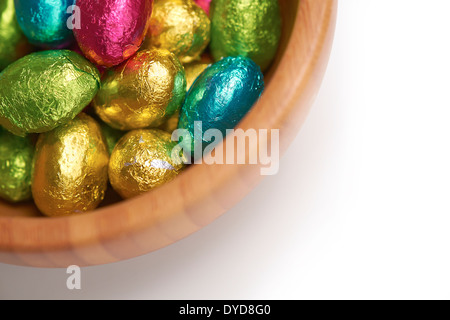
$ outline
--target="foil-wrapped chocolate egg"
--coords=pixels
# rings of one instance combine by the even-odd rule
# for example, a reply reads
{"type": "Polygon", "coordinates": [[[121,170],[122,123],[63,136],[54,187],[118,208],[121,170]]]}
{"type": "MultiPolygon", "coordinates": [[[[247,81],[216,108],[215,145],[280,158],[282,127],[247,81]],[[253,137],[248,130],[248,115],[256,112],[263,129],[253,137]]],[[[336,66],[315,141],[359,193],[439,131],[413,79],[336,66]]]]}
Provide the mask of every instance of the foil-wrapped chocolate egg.
{"type": "Polygon", "coordinates": [[[67,50],[49,50],[30,54],[9,65],[0,75],[0,125],[17,135],[23,136],[29,133],[42,133],[53,129],[71,120],[89,104],[97,92],[100,82],[99,73],[95,66],[75,52],[67,50]]]}
{"type": "Polygon", "coordinates": [[[0,198],[4,199],[11,202],[17,202],[31,199],[31,183],[32,167],[34,152],[35,149],[30,137],[18,137],[8,132],[0,127],[0,198]]]}
{"type": "Polygon", "coordinates": [[[154,5],[154,11],[150,20],[150,26],[147,38],[142,47],[147,49],[152,47],[163,48],[168,50],[176,54],[182,63],[188,63],[198,58],[209,44],[210,38],[210,20],[206,13],[192,0],[155,0],[154,5]]]}
{"type": "Polygon", "coordinates": [[[75,37],[81,49],[86,57],[93,62],[99,65],[109,67],[115,66],[130,58],[133,54],[137,52],[143,41],[147,32],[152,11],[153,0],[123,0],[119,1],[115,0],[79,0],[75,3],[79,8],[81,21],[79,29],[74,29],[75,37]]]}
{"type": "MultiPolygon", "coordinates": [[[[210,129],[218,129],[225,137],[227,129],[233,129],[241,120],[251,108],[261,95],[264,89],[264,82],[263,75],[260,68],[251,59],[243,57],[229,57],[221,60],[208,67],[197,79],[191,88],[186,98],[180,114],[179,129],[186,129],[190,136],[190,140],[182,138],[183,141],[190,141],[190,145],[186,142],[181,143],[185,151],[190,150],[192,154],[198,154],[196,148],[205,148],[210,142],[204,138],[204,133],[210,129]],[[201,141],[196,133],[202,134],[201,141]]],[[[215,144],[220,141],[214,141],[215,144]]]]}
{"type": "MultiPolygon", "coordinates": [[[[189,63],[184,66],[186,75],[187,90],[188,92],[194,82],[197,78],[210,64],[204,60],[202,61],[197,61],[189,63]]],[[[177,112],[163,123],[159,128],[170,133],[171,133],[178,128],[179,116],[181,115],[177,112]]]]}
{"type": "Polygon", "coordinates": [[[15,5],[19,24],[26,36],[33,45],[49,49],[60,49],[69,46],[73,39],[73,31],[68,25],[68,21],[72,15],[72,11],[67,9],[74,5],[76,0],[15,0],[15,5]]]}
{"type": "Polygon", "coordinates": [[[14,0],[4,0],[0,2],[0,71],[7,67],[11,63],[31,52],[32,48],[27,39],[21,30],[17,21],[14,4],[14,0]]]}
{"type": "Polygon", "coordinates": [[[274,58],[277,51],[281,35],[281,15],[278,0],[214,0],[211,5],[211,51],[213,56],[216,61],[224,57],[241,55],[250,58],[260,66],[263,72],[268,68],[274,58]]]}
{"type": "Polygon", "coordinates": [[[171,135],[164,131],[155,129],[129,131],[117,144],[111,156],[109,167],[109,176],[112,187],[124,198],[129,198],[137,196],[170,181],[176,177],[184,167],[183,160],[172,158],[172,153],[177,143],[171,140],[171,135]]]}
{"type": "Polygon", "coordinates": [[[150,127],[157,127],[180,109],[186,94],[186,82],[184,68],[176,56],[165,49],[155,49],[143,50],[137,53],[127,61],[106,73],[102,79],[102,86],[94,100],[93,105],[98,116],[111,127],[125,131],[150,127]]]}
{"type": "Polygon", "coordinates": [[[73,120],[51,131],[40,135],[37,143],[32,181],[32,193],[34,201],[41,212],[48,216],[61,216],[81,213],[95,209],[103,199],[107,188],[108,178],[108,168],[109,154],[100,127],[96,121],[88,115],[81,113],[73,120]]]}
{"type": "Polygon", "coordinates": [[[196,3],[208,14],[209,14],[211,2],[211,0],[195,0],[196,3]]]}

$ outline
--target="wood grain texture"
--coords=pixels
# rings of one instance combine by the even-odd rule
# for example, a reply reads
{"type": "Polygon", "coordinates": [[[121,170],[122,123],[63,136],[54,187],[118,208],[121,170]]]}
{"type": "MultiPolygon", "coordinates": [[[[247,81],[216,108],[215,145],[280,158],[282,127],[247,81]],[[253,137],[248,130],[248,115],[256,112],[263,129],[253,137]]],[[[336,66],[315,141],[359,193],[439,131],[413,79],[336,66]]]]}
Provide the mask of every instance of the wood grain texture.
{"type": "MultiPolygon", "coordinates": [[[[76,216],[56,218],[43,218],[31,203],[15,205],[0,202],[0,262],[19,265],[42,267],[66,267],[72,264],[83,266],[104,264],[132,258],[167,246],[189,235],[212,222],[246,196],[262,179],[259,165],[203,165],[192,165],[175,180],[153,191],[134,199],[117,202],[117,196],[113,192],[105,202],[105,206],[92,212],[76,216]]],[[[301,128],[320,86],[328,61],[333,40],[338,0],[280,0],[284,21],[282,41],[278,55],[266,76],[267,88],[261,99],[238,126],[243,129],[280,129],[280,154],[284,153],[301,128]]],[[[247,155],[257,151],[247,146],[247,155]]]]}

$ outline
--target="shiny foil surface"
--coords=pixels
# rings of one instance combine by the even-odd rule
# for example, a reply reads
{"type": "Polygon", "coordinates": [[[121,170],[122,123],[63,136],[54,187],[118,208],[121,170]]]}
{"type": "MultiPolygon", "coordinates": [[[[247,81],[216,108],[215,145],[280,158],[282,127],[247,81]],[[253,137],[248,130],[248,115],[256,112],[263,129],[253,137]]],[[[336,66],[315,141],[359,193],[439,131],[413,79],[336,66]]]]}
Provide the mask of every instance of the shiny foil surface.
{"type": "Polygon", "coordinates": [[[214,0],[211,5],[211,51],[214,58],[217,61],[224,57],[241,55],[250,58],[260,66],[263,72],[268,68],[275,56],[277,51],[281,35],[281,15],[278,0],[214,0]]]}
{"type": "Polygon", "coordinates": [[[211,2],[211,0],[195,0],[196,3],[208,14],[209,14],[211,2]]]}
{"type": "Polygon", "coordinates": [[[106,123],[112,127],[121,130],[132,130],[158,126],[180,109],[186,94],[186,82],[184,68],[176,56],[165,49],[157,49],[141,50],[126,62],[111,70],[102,78],[102,86],[94,100],[93,105],[98,116],[106,123]]]}
{"type": "Polygon", "coordinates": [[[155,0],[154,5],[154,9],[150,24],[149,33],[142,47],[147,49],[152,47],[163,48],[168,50],[176,54],[182,63],[188,63],[198,58],[209,44],[210,38],[210,22],[209,18],[203,10],[191,0],[155,0]]]}
{"type": "Polygon", "coordinates": [[[76,4],[80,8],[81,16],[81,29],[75,29],[74,32],[76,39],[81,49],[86,57],[93,62],[99,65],[109,67],[116,66],[131,57],[138,50],[142,43],[147,32],[152,11],[153,0],[77,0],[76,4]]]}
{"type": "MultiPolygon", "coordinates": [[[[229,57],[221,60],[208,67],[197,79],[188,94],[180,114],[179,128],[188,130],[191,136],[191,151],[194,152],[194,143],[195,121],[201,121],[201,132],[203,134],[210,129],[219,129],[225,137],[226,129],[233,129],[247,113],[260,97],[264,89],[264,82],[263,75],[260,68],[251,59],[243,57],[229,57]]],[[[203,140],[203,135],[197,146],[205,148],[211,142],[203,140]]],[[[190,146],[184,145],[185,149],[190,146]]]]}
{"type": "Polygon", "coordinates": [[[184,167],[184,163],[175,163],[172,159],[171,155],[173,149],[177,143],[171,140],[171,135],[164,131],[156,129],[149,129],[147,130],[135,130],[128,133],[121,139],[112,153],[109,165],[109,175],[111,184],[116,191],[124,198],[131,198],[139,195],[170,181],[176,177],[184,167]]]}
{"type": "MultiPolygon", "coordinates": [[[[211,64],[206,62],[200,61],[196,61],[188,64],[184,66],[186,75],[187,87],[188,92],[190,88],[199,75],[211,64]]],[[[170,133],[171,133],[178,128],[178,124],[180,115],[179,112],[177,112],[166,121],[159,128],[170,133]]]]}
{"type": "Polygon", "coordinates": [[[14,4],[14,0],[1,0],[0,3],[0,71],[1,71],[13,62],[31,52],[32,48],[27,39],[21,30],[17,21],[14,4]]]}
{"type": "Polygon", "coordinates": [[[23,136],[28,133],[39,133],[49,131],[71,120],[89,104],[97,92],[100,84],[99,73],[95,66],[77,53],[66,50],[56,50],[33,53],[24,57],[10,65],[0,74],[0,125],[17,135],[23,136]]]}
{"type": "Polygon", "coordinates": [[[103,199],[108,183],[108,169],[109,154],[100,127],[96,121],[88,115],[82,113],[68,123],[46,133],[41,134],[37,142],[32,183],[32,195],[37,206],[42,213],[48,216],[61,216],[77,214],[95,209],[103,199]]]}
{"type": "Polygon", "coordinates": [[[69,46],[73,40],[73,31],[67,27],[67,22],[73,13],[67,13],[68,7],[73,6],[76,0],[15,0],[15,5],[19,24],[29,41],[34,45],[48,49],[60,49],[69,46]]]}
{"type": "Polygon", "coordinates": [[[29,137],[24,138],[13,135],[0,127],[0,198],[12,202],[17,202],[31,199],[31,183],[32,167],[34,152],[34,146],[29,137]]]}

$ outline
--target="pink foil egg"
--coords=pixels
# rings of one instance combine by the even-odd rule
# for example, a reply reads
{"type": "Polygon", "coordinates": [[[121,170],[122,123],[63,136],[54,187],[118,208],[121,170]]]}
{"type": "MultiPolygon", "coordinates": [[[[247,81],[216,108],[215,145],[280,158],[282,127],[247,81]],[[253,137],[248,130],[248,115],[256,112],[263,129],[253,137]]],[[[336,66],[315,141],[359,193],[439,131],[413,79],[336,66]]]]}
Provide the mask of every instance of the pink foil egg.
{"type": "Polygon", "coordinates": [[[195,0],[195,1],[200,7],[204,9],[205,12],[209,15],[210,6],[211,2],[211,0],[195,0]]]}
{"type": "Polygon", "coordinates": [[[149,24],[152,11],[153,0],[77,0],[76,4],[80,10],[80,29],[74,29],[74,34],[80,48],[85,56],[90,60],[100,66],[111,67],[118,65],[136,53],[141,45],[148,29],[149,24]]]}

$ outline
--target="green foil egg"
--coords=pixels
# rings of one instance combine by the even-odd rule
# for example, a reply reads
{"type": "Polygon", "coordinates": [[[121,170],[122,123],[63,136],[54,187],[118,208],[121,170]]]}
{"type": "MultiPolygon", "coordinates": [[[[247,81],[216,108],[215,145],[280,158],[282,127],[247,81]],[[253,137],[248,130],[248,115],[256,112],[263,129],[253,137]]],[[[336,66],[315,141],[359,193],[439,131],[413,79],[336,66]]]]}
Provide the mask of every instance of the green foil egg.
{"type": "Polygon", "coordinates": [[[215,60],[217,61],[224,57],[241,55],[250,58],[258,64],[264,72],[267,69],[274,58],[277,51],[281,35],[281,15],[278,0],[216,0],[211,3],[211,52],[215,60]]]}
{"type": "Polygon", "coordinates": [[[107,147],[109,154],[111,155],[115,147],[118,142],[126,133],[125,131],[118,130],[111,127],[102,121],[100,120],[97,122],[99,122],[107,147]]]}
{"type": "Polygon", "coordinates": [[[15,8],[14,4],[14,0],[2,0],[0,3],[0,71],[7,67],[11,63],[31,52],[32,48],[25,36],[22,32],[17,21],[15,8]]]}
{"type": "Polygon", "coordinates": [[[12,202],[18,202],[31,199],[31,185],[32,167],[34,152],[34,145],[29,137],[24,138],[13,135],[0,127],[0,198],[12,202]]]}
{"type": "Polygon", "coordinates": [[[72,51],[66,50],[55,50],[53,51],[44,51],[30,54],[9,65],[0,75],[0,125],[16,135],[24,136],[28,133],[41,133],[49,131],[71,120],[89,104],[99,90],[100,76],[96,67],[82,56],[72,51]]]}

